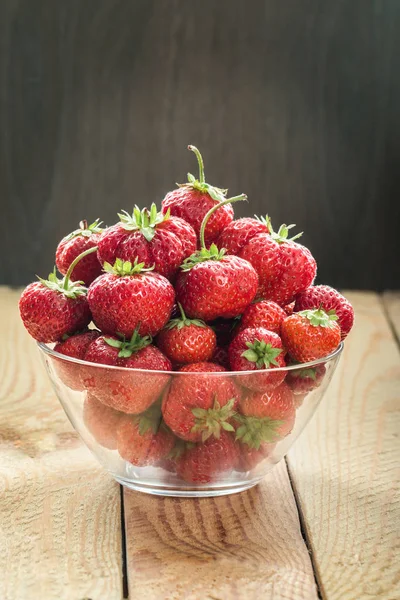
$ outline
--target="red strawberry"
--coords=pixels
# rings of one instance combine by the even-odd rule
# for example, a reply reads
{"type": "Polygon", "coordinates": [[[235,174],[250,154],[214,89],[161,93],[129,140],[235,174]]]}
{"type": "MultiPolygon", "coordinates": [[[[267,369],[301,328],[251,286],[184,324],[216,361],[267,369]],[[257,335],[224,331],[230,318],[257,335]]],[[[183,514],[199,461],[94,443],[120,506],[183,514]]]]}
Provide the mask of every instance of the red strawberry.
{"type": "Polygon", "coordinates": [[[219,248],[225,248],[228,254],[237,255],[246,244],[256,235],[260,233],[268,233],[268,228],[265,219],[251,218],[245,217],[231,222],[228,226],[224,228],[216,243],[219,248]]]}
{"type": "Polygon", "coordinates": [[[353,326],[354,318],[354,311],[352,306],[348,300],[335,289],[325,285],[311,286],[297,295],[294,309],[296,312],[316,308],[322,308],[327,312],[334,310],[338,318],[338,323],[341,329],[341,340],[345,339],[353,326]]]}
{"type": "MultiPolygon", "coordinates": [[[[188,149],[194,152],[197,158],[199,166],[199,178],[197,181],[192,174],[188,174],[188,183],[179,185],[178,189],[172,191],[167,194],[162,202],[162,207],[163,213],[170,209],[171,215],[179,217],[190,223],[199,237],[202,222],[207,212],[219,203],[223,201],[226,194],[226,190],[222,190],[205,183],[203,160],[199,151],[193,146],[188,146],[188,149]]],[[[218,209],[209,220],[205,233],[205,244],[208,246],[215,242],[222,231],[233,220],[233,209],[231,204],[225,204],[218,209]]]]}
{"type": "Polygon", "coordinates": [[[302,234],[288,240],[289,229],[294,225],[282,225],[277,233],[274,232],[269,221],[270,234],[259,234],[252,238],[248,244],[244,247],[238,255],[251,263],[259,275],[259,286],[258,295],[264,299],[274,301],[282,306],[291,302],[296,294],[310,286],[316,276],[316,262],[308,249],[293,241],[302,234]]]}
{"type": "Polygon", "coordinates": [[[130,341],[119,340],[114,337],[101,337],[91,344],[85,356],[86,361],[101,363],[118,367],[122,367],[125,369],[101,369],[93,367],[85,367],[82,379],[86,389],[90,390],[101,402],[119,411],[131,414],[140,414],[155,402],[163,391],[169,380],[169,375],[158,373],[151,373],[147,371],[172,371],[172,366],[169,360],[162,354],[160,350],[151,344],[151,337],[141,337],[136,330],[130,341]],[[105,349],[106,344],[111,350],[105,349]]]}
{"type": "Polygon", "coordinates": [[[313,367],[301,368],[288,371],[285,382],[289,385],[295,395],[304,395],[319,387],[322,382],[326,372],[326,368],[322,363],[313,367]]]}
{"type": "Polygon", "coordinates": [[[247,328],[262,327],[279,335],[282,322],[287,315],[284,309],[274,302],[267,300],[263,300],[252,303],[244,310],[238,327],[235,332],[236,334],[247,328]]]}
{"type": "Polygon", "coordinates": [[[238,451],[233,438],[229,433],[222,431],[219,438],[213,437],[208,438],[204,443],[198,444],[187,450],[177,461],[177,473],[181,478],[190,483],[210,483],[214,478],[222,473],[226,473],[232,470],[238,460],[238,451]]]}
{"type": "Polygon", "coordinates": [[[227,348],[217,346],[213,355],[212,360],[215,363],[222,366],[225,370],[230,370],[229,356],[227,348]]]}
{"type": "Polygon", "coordinates": [[[155,465],[162,459],[167,456],[174,446],[175,439],[172,434],[161,421],[160,409],[157,405],[142,415],[134,417],[124,417],[118,429],[118,450],[121,457],[125,460],[136,466],[142,466],[155,465]]]}
{"type": "MultiPolygon", "coordinates": [[[[84,360],[85,355],[89,346],[101,333],[96,330],[87,331],[70,336],[64,341],[57,343],[54,348],[54,351],[69,357],[81,360],[84,360]]],[[[73,390],[83,390],[84,388],[82,384],[80,374],[81,370],[81,366],[75,363],[62,360],[57,360],[55,364],[57,372],[63,383],[73,390]]]]}
{"type": "Polygon", "coordinates": [[[208,361],[213,355],[216,345],[216,336],[212,328],[206,325],[204,321],[196,319],[192,320],[188,319],[185,314],[180,304],[181,318],[171,319],[159,334],[157,340],[157,345],[166,356],[173,362],[182,364],[208,361]]]}
{"type": "MultiPolygon", "coordinates": [[[[80,221],[79,228],[62,239],[57,248],[56,253],[56,265],[59,271],[65,276],[71,263],[83,252],[88,249],[96,247],[99,242],[100,235],[103,230],[100,226],[101,224],[98,219],[88,227],[87,220],[80,221]]],[[[97,277],[101,274],[102,267],[95,253],[86,256],[76,265],[72,272],[71,277],[71,281],[81,281],[87,286],[97,277]]]]}
{"type": "Polygon", "coordinates": [[[341,341],[341,330],[337,322],[337,317],[334,311],[325,312],[322,308],[315,310],[307,310],[295,313],[284,320],[282,324],[281,333],[283,343],[292,358],[299,363],[306,363],[327,356],[335,350],[341,341]]]}
{"type": "Polygon", "coordinates": [[[255,392],[251,392],[241,399],[239,407],[242,414],[235,417],[239,422],[240,426],[236,431],[236,437],[243,443],[247,443],[250,447],[258,449],[263,442],[274,442],[279,438],[283,438],[291,432],[295,421],[295,407],[293,394],[289,386],[283,383],[271,391],[263,393],[255,392]]]}
{"type": "Polygon", "coordinates": [[[117,431],[121,421],[123,414],[108,407],[102,403],[89,393],[84,402],[83,411],[83,418],[85,425],[97,442],[102,446],[111,450],[117,449],[117,431]]]}
{"type": "Polygon", "coordinates": [[[228,431],[234,430],[228,421],[232,416],[237,403],[239,394],[235,385],[221,366],[210,363],[198,363],[184,366],[173,379],[170,387],[163,399],[162,409],[164,421],[177,436],[185,440],[194,442],[207,439],[211,435],[218,435],[222,428],[228,431]],[[220,376],[209,374],[221,372],[220,376]]]}
{"type": "Polygon", "coordinates": [[[183,260],[197,250],[197,240],[195,232],[191,226],[180,218],[170,217],[169,211],[164,215],[157,211],[156,205],[152,204],[150,210],[145,208],[141,212],[137,205],[130,216],[125,210],[120,215],[120,223],[104,231],[98,243],[98,257],[101,264],[107,263],[114,264],[117,258],[133,263],[135,261],[143,263],[145,267],[154,267],[155,271],[170,279],[174,277],[183,260]]]}
{"type": "Polygon", "coordinates": [[[240,376],[239,382],[247,388],[260,391],[264,391],[280,385],[283,381],[285,377],[285,371],[274,371],[274,368],[286,366],[281,338],[276,334],[261,327],[245,329],[238,334],[231,343],[229,347],[229,358],[232,371],[268,371],[258,374],[252,374],[240,376]]]}
{"type": "Polygon", "coordinates": [[[119,333],[130,339],[135,329],[139,326],[139,334],[144,335],[148,334],[154,335],[160,331],[168,321],[171,313],[175,298],[174,290],[168,279],[157,273],[152,273],[144,268],[144,264],[135,262],[134,264],[117,259],[113,267],[106,262],[104,267],[107,272],[95,280],[88,289],[88,300],[95,324],[103,333],[112,334],[119,333]]]}
{"type": "Polygon", "coordinates": [[[286,315],[290,316],[294,311],[295,302],[294,301],[284,306],[283,309],[285,311],[286,315]]]}
{"type": "MultiPolygon", "coordinates": [[[[221,317],[230,318],[238,316],[254,298],[257,292],[258,278],[254,269],[247,261],[235,256],[225,256],[224,250],[219,251],[213,243],[208,251],[205,246],[204,231],[210,217],[217,208],[213,207],[206,215],[203,221],[200,232],[201,250],[185,260],[181,267],[183,271],[178,276],[176,282],[176,290],[177,298],[190,318],[199,318],[208,321],[221,317]]],[[[233,202],[245,199],[244,195],[229,200],[233,202]]]]}
{"type": "Polygon", "coordinates": [[[239,455],[239,459],[235,469],[240,472],[247,472],[257,467],[258,464],[271,455],[277,443],[261,443],[259,449],[253,448],[248,445],[244,443],[238,445],[239,455]]]}
{"type": "Polygon", "coordinates": [[[63,336],[72,334],[79,330],[84,330],[91,320],[91,315],[86,296],[87,290],[78,282],[73,283],[70,279],[70,274],[78,262],[90,253],[95,252],[95,248],[91,248],[80,255],[74,260],[65,276],[61,279],[57,278],[55,268],[47,280],[42,279],[27,286],[20,297],[19,305],[20,315],[25,327],[31,336],[40,342],[49,343],[62,340],[63,336]]]}

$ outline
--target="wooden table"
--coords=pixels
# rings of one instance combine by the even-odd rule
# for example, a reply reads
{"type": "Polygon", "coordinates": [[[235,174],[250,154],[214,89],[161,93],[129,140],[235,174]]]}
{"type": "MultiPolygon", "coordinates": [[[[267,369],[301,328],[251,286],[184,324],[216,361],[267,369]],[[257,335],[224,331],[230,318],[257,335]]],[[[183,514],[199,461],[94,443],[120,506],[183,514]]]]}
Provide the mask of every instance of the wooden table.
{"type": "Polygon", "coordinates": [[[289,454],[259,486],[241,494],[212,499],[165,499],[122,490],[99,466],[71,428],[51,388],[36,349],[20,323],[17,308],[19,292],[0,287],[1,340],[0,349],[0,600],[115,600],[127,597],[144,600],[318,599],[341,600],[399,599],[399,479],[399,354],[395,337],[400,335],[400,294],[346,293],[356,309],[356,325],[348,340],[338,371],[315,416],[289,454]]]}

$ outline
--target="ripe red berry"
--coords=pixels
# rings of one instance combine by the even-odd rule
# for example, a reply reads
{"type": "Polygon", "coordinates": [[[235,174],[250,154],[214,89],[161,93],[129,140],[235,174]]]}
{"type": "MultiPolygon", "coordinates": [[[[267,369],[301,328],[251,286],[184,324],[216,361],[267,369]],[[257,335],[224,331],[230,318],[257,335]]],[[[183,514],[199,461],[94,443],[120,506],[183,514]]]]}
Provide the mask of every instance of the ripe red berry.
{"type": "Polygon", "coordinates": [[[300,235],[288,240],[289,229],[293,226],[282,225],[277,233],[274,232],[269,221],[270,234],[259,234],[252,238],[248,244],[240,251],[239,256],[249,261],[258,273],[259,279],[258,297],[268,300],[272,300],[282,306],[291,302],[296,294],[310,286],[316,275],[316,262],[308,249],[294,241],[300,235]]]}
{"type": "Polygon", "coordinates": [[[285,381],[290,387],[295,395],[304,395],[319,387],[322,382],[326,372],[326,367],[322,363],[313,367],[308,367],[300,369],[288,370],[285,381]]]}
{"type": "MultiPolygon", "coordinates": [[[[203,161],[200,152],[193,146],[188,146],[188,149],[194,152],[197,158],[199,166],[199,178],[197,181],[193,175],[188,174],[188,183],[180,185],[177,189],[172,191],[167,194],[162,202],[162,208],[163,212],[170,211],[171,215],[182,218],[192,226],[198,237],[200,233],[200,228],[203,220],[208,211],[224,199],[226,191],[210,185],[205,182],[203,161]]],[[[233,209],[230,203],[220,206],[212,216],[207,224],[205,232],[205,243],[207,247],[216,241],[222,231],[233,219],[233,209]]]]}
{"type": "Polygon", "coordinates": [[[136,330],[129,341],[103,336],[90,345],[85,356],[85,361],[121,367],[124,369],[100,369],[95,367],[85,366],[81,372],[81,378],[85,388],[94,395],[102,402],[113,409],[130,414],[138,414],[146,410],[159,398],[168,382],[170,377],[166,374],[154,373],[148,371],[172,371],[172,365],[159,349],[152,345],[149,337],[141,337],[136,330]]]}
{"type": "Polygon", "coordinates": [[[338,318],[338,323],[340,327],[342,341],[347,336],[353,326],[354,318],[354,311],[352,306],[346,298],[336,290],[326,285],[311,286],[296,296],[294,311],[297,312],[309,309],[323,308],[327,312],[334,310],[338,318]]]}
{"type": "Polygon", "coordinates": [[[262,327],[279,335],[282,322],[285,319],[287,315],[284,309],[274,302],[269,300],[262,300],[250,304],[244,311],[239,322],[238,327],[235,332],[235,335],[247,328],[262,327]]]}
{"type": "Polygon", "coordinates": [[[143,263],[145,267],[153,267],[155,272],[159,273],[169,279],[173,278],[182,262],[196,250],[197,246],[196,234],[191,225],[181,219],[157,211],[156,205],[152,204],[150,210],[135,208],[131,216],[125,211],[118,215],[121,221],[114,226],[104,231],[98,243],[98,257],[101,264],[107,263],[114,264],[117,258],[131,263],[135,261],[143,263]]]}
{"type": "Polygon", "coordinates": [[[334,311],[325,312],[322,308],[315,310],[307,310],[292,314],[285,319],[282,324],[281,333],[283,343],[292,358],[299,363],[303,363],[313,361],[326,356],[333,352],[339,344],[341,339],[341,330],[337,322],[337,317],[334,311]]]}
{"type": "Polygon", "coordinates": [[[236,470],[240,472],[247,472],[255,469],[258,465],[260,463],[270,456],[276,446],[276,443],[261,443],[259,449],[253,448],[245,443],[240,443],[238,447],[239,455],[238,463],[235,467],[236,470]]]}
{"type": "Polygon", "coordinates": [[[219,248],[225,248],[228,254],[237,255],[248,242],[256,235],[260,233],[268,233],[268,228],[266,222],[262,219],[245,217],[237,220],[233,220],[228,226],[224,228],[216,243],[219,248]]]}
{"type": "Polygon", "coordinates": [[[281,384],[285,377],[285,371],[275,371],[276,367],[286,367],[284,355],[285,354],[281,339],[278,335],[262,327],[244,329],[238,334],[231,343],[229,347],[229,358],[232,371],[263,371],[256,375],[253,373],[240,376],[239,380],[240,384],[250,389],[261,391],[271,389],[281,384]]]}
{"type": "MultiPolygon", "coordinates": [[[[55,345],[54,351],[74,359],[83,360],[90,344],[99,337],[100,332],[96,330],[89,330],[84,332],[75,334],[60,342],[55,345]]],[[[59,376],[66,386],[74,390],[83,390],[84,388],[81,379],[81,365],[63,360],[57,359],[55,362],[55,367],[59,376]]]]}
{"type": "Polygon", "coordinates": [[[87,428],[98,443],[102,446],[111,450],[117,449],[117,433],[123,414],[108,407],[101,403],[93,396],[88,394],[84,402],[83,409],[83,420],[87,428]]]}
{"type": "Polygon", "coordinates": [[[216,335],[212,328],[207,325],[204,321],[196,319],[192,320],[188,319],[185,314],[180,304],[181,317],[170,320],[157,336],[157,345],[164,354],[174,363],[184,364],[209,361],[212,357],[216,347],[216,335]]]}
{"type": "Polygon", "coordinates": [[[238,461],[238,449],[231,434],[221,431],[220,437],[210,437],[203,443],[195,445],[188,449],[184,453],[176,462],[177,474],[184,480],[190,483],[208,483],[212,481],[223,473],[227,474],[232,470],[238,461]]]}
{"type": "MultiPolygon", "coordinates": [[[[72,262],[83,252],[89,249],[97,246],[102,231],[101,224],[98,219],[89,226],[85,220],[81,221],[79,225],[80,227],[62,239],[56,250],[56,265],[59,271],[65,276],[72,262]]],[[[101,274],[102,268],[95,252],[87,255],[75,265],[70,277],[72,281],[81,281],[87,286],[97,277],[101,274]]]]}
{"type": "Polygon", "coordinates": [[[105,263],[106,273],[95,280],[88,289],[88,300],[95,324],[104,333],[113,335],[119,333],[130,339],[138,326],[140,335],[154,335],[160,331],[169,320],[175,298],[174,290],[170,282],[163,276],[145,269],[143,263],[136,263],[124,262],[117,258],[113,268],[110,264],[105,263]]]}
{"type": "Polygon", "coordinates": [[[177,436],[185,440],[194,442],[206,439],[211,435],[218,435],[221,430],[234,430],[228,421],[232,416],[238,401],[239,395],[238,389],[225,371],[224,367],[211,363],[198,363],[184,366],[180,371],[179,375],[173,377],[170,388],[163,397],[162,409],[164,421],[177,436]],[[216,377],[215,373],[222,373],[216,377]]]}
{"type": "Polygon", "coordinates": [[[217,346],[214,353],[211,361],[223,367],[227,370],[230,370],[230,367],[228,349],[224,347],[217,346]]]}
{"type": "Polygon", "coordinates": [[[20,297],[19,305],[20,315],[26,329],[33,338],[40,342],[49,343],[59,341],[66,335],[71,335],[77,331],[85,329],[91,320],[91,315],[86,296],[87,290],[78,282],[73,283],[70,279],[70,274],[80,259],[95,251],[95,247],[87,250],[76,258],[71,264],[66,275],[61,279],[57,278],[55,268],[47,280],[42,279],[27,286],[20,297]]]}

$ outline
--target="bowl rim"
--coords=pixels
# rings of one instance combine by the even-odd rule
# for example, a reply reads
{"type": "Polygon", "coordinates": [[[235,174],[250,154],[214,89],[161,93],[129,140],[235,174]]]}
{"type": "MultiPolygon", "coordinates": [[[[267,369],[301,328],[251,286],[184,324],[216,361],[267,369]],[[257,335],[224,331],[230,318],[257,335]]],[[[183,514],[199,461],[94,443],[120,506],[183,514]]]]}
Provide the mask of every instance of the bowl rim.
{"type": "Polygon", "coordinates": [[[311,368],[329,362],[342,354],[345,342],[341,341],[336,349],[328,355],[319,359],[305,363],[301,363],[282,367],[270,368],[261,370],[237,371],[222,371],[196,372],[190,371],[186,372],[178,371],[167,371],[129,368],[125,367],[91,362],[71,357],[57,352],[46,344],[42,342],[37,342],[40,351],[47,355],[60,360],[85,366],[96,367],[102,369],[130,372],[152,374],[159,374],[179,376],[192,376],[195,372],[197,375],[204,374],[211,374],[214,376],[224,376],[229,375],[240,376],[253,374],[254,375],[270,371],[276,372],[301,370],[311,368]]]}

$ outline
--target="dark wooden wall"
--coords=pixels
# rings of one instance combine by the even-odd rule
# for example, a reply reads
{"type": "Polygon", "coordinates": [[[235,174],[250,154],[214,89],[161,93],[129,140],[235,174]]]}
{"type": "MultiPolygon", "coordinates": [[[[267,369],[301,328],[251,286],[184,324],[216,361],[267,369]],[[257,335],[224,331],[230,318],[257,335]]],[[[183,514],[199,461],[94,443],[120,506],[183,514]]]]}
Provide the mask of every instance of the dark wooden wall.
{"type": "Polygon", "coordinates": [[[303,239],[319,260],[319,279],[339,287],[376,288],[400,287],[398,234],[400,173],[400,0],[0,0],[0,200],[1,204],[0,283],[19,284],[30,281],[36,273],[46,275],[52,267],[57,240],[76,226],[81,217],[100,218],[112,225],[117,210],[161,200],[164,194],[195,168],[194,157],[186,149],[188,142],[197,145],[204,153],[208,180],[235,193],[248,192],[250,205],[237,207],[237,214],[270,213],[275,224],[294,221],[305,234],[303,239]]]}

